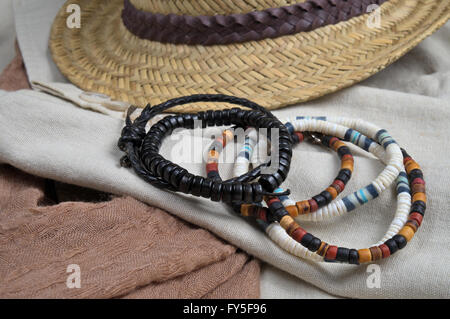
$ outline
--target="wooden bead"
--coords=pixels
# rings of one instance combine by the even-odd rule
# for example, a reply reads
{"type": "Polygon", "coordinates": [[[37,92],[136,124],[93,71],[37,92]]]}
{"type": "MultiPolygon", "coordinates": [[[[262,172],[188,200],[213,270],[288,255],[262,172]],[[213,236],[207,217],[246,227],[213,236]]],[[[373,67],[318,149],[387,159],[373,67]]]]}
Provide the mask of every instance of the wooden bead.
{"type": "Polygon", "coordinates": [[[338,247],[330,245],[324,257],[326,261],[335,261],[336,259],[338,247]]]}
{"type": "Polygon", "coordinates": [[[415,233],[419,227],[418,223],[417,222],[417,221],[410,219],[408,219],[406,224],[404,225],[407,225],[413,229],[414,231],[415,233]]]}
{"type": "Polygon", "coordinates": [[[337,188],[338,193],[340,193],[345,189],[345,185],[341,180],[337,179],[333,182],[332,186],[337,188]]]}
{"type": "Polygon", "coordinates": [[[322,241],[320,245],[318,251],[317,249],[317,254],[321,256],[325,256],[327,249],[328,251],[329,245],[327,243],[322,241]]]}
{"type": "Polygon", "coordinates": [[[293,239],[300,243],[302,239],[307,233],[303,228],[299,227],[293,231],[291,235],[293,239]]]}
{"type": "Polygon", "coordinates": [[[414,229],[411,227],[407,225],[405,225],[399,232],[398,234],[404,236],[407,241],[409,242],[413,237],[415,233],[414,229]]]}
{"type": "Polygon", "coordinates": [[[366,248],[364,249],[360,249],[358,250],[359,258],[359,262],[362,263],[366,263],[371,261],[372,259],[372,257],[370,249],[366,248]]]}
{"type": "Polygon", "coordinates": [[[371,253],[372,259],[372,261],[374,261],[382,259],[382,252],[380,248],[376,246],[372,246],[374,247],[370,247],[369,249],[371,253]]]}
{"type": "Polygon", "coordinates": [[[291,217],[295,217],[294,218],[298,216],[299,212],[297,206],[293,205],[291,206],[287,206],[285,207],[291,217]]]}
{"type": "Polygon", "coordinates": [[[326,187],[326,191],[328,191],[331,195],[332,199],[335,199],[337,197],[338,193],[336,189],[337,188],[335,188],[331,186],[330,185],[327,189],[326,187]]]}
{"type": "Polygon", "coordinates": [[[420,167],[414,160],[410,160],[405,163],[405,169],[408,174],[413,170],[415,169],[419,169],[420,171],[420,167]]]}
{"type": "Polygon", "coordinates": [[[381,245],[377,247],[381,248],[380,249],[382,253],[382,258],[386,258],[390,256],[390,251],[388,246],[384,244],[381,245]]]}
{"type": "Polygon", "coordinates": [[[425,186],[424,184],[416,183],[417,184],[412,184],[411,189],[412,194],[421,193],[425,193],[425,186]]]}
{"type": "Polygon", "coordinates": [[[291,223],[286,230],[286,233],[290,235],[299,227],[300,227],[295,221],[291,223]]]}
{"type": "Polygon", "coordinates": [[[318,207],[319,209],[317,202],[313,199],[312,199],[308,200],[308,201],[310,208],[310,212],[314,212],[318,210],[318,207]]]}
{"type": "Polygon", "coordinates": [[[299,214],[306,214],[310,213],[310,205],[308,201],[309,200],[304,200],[296,203],[296,205],[298,209],[299,214]]]}
{"type": "Polygon", "coordinates": [[[240,209],[241,211],[241,215],[243,216],[247,216],[245,217],[249,216],[249,211],[252,206],[251,204],[242,204],[240,209]]]}
{"type": "Polygon", "coordinates": [[[413,195],[412,200],[414,202],[419,201],[423,201],[425,204],[427,200],[425,193],[417,193],[413,195]]]}
{"type": "Polygon", "coordinates": [[[281,218],[283,219],[280,220],[280,224],[283,229],[287,230],[290,224],[294,222],[293,218],[291,216],[287,215],[281,218]]]}

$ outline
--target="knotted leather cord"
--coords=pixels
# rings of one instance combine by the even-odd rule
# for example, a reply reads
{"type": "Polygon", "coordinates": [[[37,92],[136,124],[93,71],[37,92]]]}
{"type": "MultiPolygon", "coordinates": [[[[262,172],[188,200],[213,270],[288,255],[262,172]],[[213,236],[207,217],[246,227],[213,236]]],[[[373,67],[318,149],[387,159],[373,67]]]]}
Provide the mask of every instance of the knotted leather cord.
{"type": "Polygon", "coordinates": [[[193,45],[197,44],[204,45],[210,45],[239,43],[283,36],[313,30],[320,27],[345,21],[368,12],[369,6],[382,4],[388,0],[309,0],[291,5],[240,14],[206,16],[202,15],[196,16],[172,14],[164,14],[148,12],[137,9],[129,0],[124,0],[124,8],[122,12],[122,21],[126,28],[133,34],[140,38],[165,43],[184,44],[193,45]]]}
{"type": "MultiPolygon", "coordinates": [[[[284,126],[272,113],[256,103],[245,99],[219,94],[200,94],[172,99],[152,107],[148,104],[137,119],[133,123],[129,117],[136,108],[132,107],[128,110],[125,126],[118,142],[119,148],[127,154],[119,160],[122,166],[133,168],[137,174],[149,183],[156,187],[173,191],[180,191],[198,196],[229,202],[243,203],[256,202],[266,195],[275,195],[271,192],[284,181],[289,170],[290,160],[292,153],[292,141],[290,135],[284,126]],[[284,163],[280,165],[277,173],[261,175],[260,170],[242,175],[242,180],[234,181],[225,187],[223,182],[215,183],[202,177],[192,175],[179,166],[168,161],[158,154],[160,144],[165,134],[177,127],[193,128],[193,119],[203,120],[204,127],[208,126],[225,124],[224,122],[235,122],[234,124],[254,126],[259,127],[276,128],[280,129],[280,147],[279,151],[283,156],[284,163]],[[247,111],[237,108],[218,111],[199,112],[198,114],[181,114],[177,118],[168,116],[152,126],[148,133],[145,132],[146,123],[156,115],[172,107],[197,102],[220,102],[244,106],[253,111],[247,111]],[[161,162],[165,163],[164,167],[170,166],[171,172],[164,174],[155,174],[157,169],[162,170],[161,162]],[[177,170],[184,170],[176,183],[169,176],[177,170]],[[169,129],[161,129],[166,121],[172,121],[169,129]],[[257,177],[261,176],[258,182],[248,183],[246,182],[257,177]],[[203,183],[210,187],[202,190],[203,183]],[[181,179],[186,179],[183,183],[181,179]]],[[[287,189],[286,194],[291,193],[287,189]]]]}

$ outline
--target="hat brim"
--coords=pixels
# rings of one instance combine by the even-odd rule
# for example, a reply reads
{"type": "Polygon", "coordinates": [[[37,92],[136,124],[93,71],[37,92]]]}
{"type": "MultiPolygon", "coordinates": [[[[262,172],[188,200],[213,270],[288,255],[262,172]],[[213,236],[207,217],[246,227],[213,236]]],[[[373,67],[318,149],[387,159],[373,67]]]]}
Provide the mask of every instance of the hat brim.
{"type": "MultiPolygon", "coordinates": [[[[216,45],[210,46],[167,44],[141,39],[130,33],[122,24],[121,15],[124,0],[70,0],[62,7],[56,17],[51,30],[50,47],[55,62],[63,74],[72,82],[84,90],[98,92],[109,95],[112,99],[129,102],[143,108],[147,103],[154,104],[179,96],[202,93],[219,93],[248,98],[270,109],[274,109],[313,99],[349,86],[372,75],[398,59],[445,23],[450,18],[450,2],[438,0],[390,0],[381,5],[380,26],[369,27],[367,21],[374,18],[367,14],[333,25],[329,25],[307,32],[270,39],[227,45],[216,45]],[[81,28],[68,28],[66,24],[67,17],[66,6],[70,3],[78,4],[81,9],[81,28]]],[[[174,108],[172,112],[190,112],[208,109],[223,109],[224,105],[195,104],[174,108]]]]}

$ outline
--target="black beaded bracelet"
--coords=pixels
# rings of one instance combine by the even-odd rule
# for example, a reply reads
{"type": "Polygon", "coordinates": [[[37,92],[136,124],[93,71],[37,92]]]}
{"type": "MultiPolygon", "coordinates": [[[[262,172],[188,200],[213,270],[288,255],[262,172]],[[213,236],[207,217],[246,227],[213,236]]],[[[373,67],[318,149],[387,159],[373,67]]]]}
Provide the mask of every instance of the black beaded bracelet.
{"type": "Polygon", "coordinates": [[[229,203],[251,203],[260,202],[265,195],[275,195],[271,193],[284,181],[289,171],[292,152],[292,143],[291,136],[287,129],[273,114],[257,104],[248,100],[226,95],[202,94],[178,98],[170,100],[153,107],[147,105],[137,119],[133,123],[129,117],[135,108],[129,108],[126,120],[126,125],[118,142],[119,148],[127,154],[120,161],[122,166],[132,167],[138,175],[156,187],[198,196],[209,198],[214,201],[221,201],[229,203]],[[201,121],[202,127],[227,125],[250,126],[258,128],[277,129],[279,134],[277,170],[272,174],[246,174],[243,178],[232,181],[216,181],[189,173],[186,169],[165,159],[159,152],[162,140],[176,128],[194,129],[194,121],[201,121]],[[157,114],[172,107],[194,102],[222,102],[240,105],[253,110],[247,110],[236,108],[223,110],[200,112],[196,114],[183,114],[166,117],[154,124],[146,134],[145,129],[146,123],[157,114]],[[260,178],[255,182],[249,181],[258,177],[260,178]]]}

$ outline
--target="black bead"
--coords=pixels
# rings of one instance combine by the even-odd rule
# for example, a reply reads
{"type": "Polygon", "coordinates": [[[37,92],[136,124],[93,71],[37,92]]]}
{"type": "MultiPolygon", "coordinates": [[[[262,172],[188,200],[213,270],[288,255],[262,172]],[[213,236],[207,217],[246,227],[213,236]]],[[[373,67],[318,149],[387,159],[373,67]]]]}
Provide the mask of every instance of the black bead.
{"type": "Polygon", "coordinates": [[[392,239],[395,240],[396,243],[399,249],[403,249],[406,246],[407,242],[406,238],[402,235],[396,234],[398,235],[393,236],[392,239]]]}
{"type": "Polygon", "coordinates": [[[157,165],[159,165],[160,161],[161,162],[165,160],[160,156],[158,154],[158,156],[151,160],[150,165],[150,173],[151,171],[153,175],[154,174],[157,172],[155,172],[157,165]]]}
{"type": "Polygon", "coordinates": [[[201,188],[204,180],[206,180],[201,176],[195,176],[192,183],[192,195],[196,196],[200,196],[201,192],[201,188]]]}
{"type": "Polygon", "coordinates": [[[200,195],[205,198],[209,198],[211,193],[211,188],[213,184],[213,181],[209,179],[205,179],[202,184],[201,189],[201,193],[200,195]]]}
{"type": "Polygon", "coordinates": [[[349,257],[350,251],[348,248],[340,247],[338,247],[337,251],[336,260],[341,262],[345,262],[349,261],[349,257]]]}
{"type": "Polygon", "coordinates": [[[395,240],[391,238],[391,239],[388,240],[384,243],[387,247],[388,245],[389,251],[390,249],[390,254],[394,254],[398,249],[398,246],[395,240]]]}
{"type": "Polygon", "coordinates": [[[273,192],[279,185],[274,177],[270,175],[264,175],[260,177],[259,182],[264,189],[269,192],[273,192]]]}
{"type": "Polygon", "coordinates": [[[212,201],[216,201],[217,202],[221,200],[222,194],[222,189],[223,185],[222,184],[218,182],[214,182],[211,189],[211,195],[210,193],[211,199],[212,201]]]}
{"type": "Polygon", "coordinates": [[[183,175],[187,173],[188,172],[184,169],[180,167],[176,167],[172,172],[170,178],[170,184],[176,188],[178,188],[180,181],[183,175]]]}
{"type": "Polygon", "coordinates": [[[414,202],[413,203],[411,207],[411,212],[416,212],[424,216],[426,208],[426,206],[425,202],[419,200],[414,202]]]}
{"type": "Polygon", "coordinates": [[[285,180],[289,171],[289,168],[281,164],[280,165],[278,171],[279,175],[281,176],[283,180],[285,180]]]}
{"type": "Polygon", "coordinates": [[[209,110],[207,111],[206,112],[206,118],[208,126],[213,126],[215,125],[214,116],[214,112],[213,110],[209,110]]]}
{"type": "Polygon", "coordinates": [[[274,217],[275,221],[279,222],[285,216],[289,215],[289,214],[285,208],[284,206],[281,207],[275,210],[270,210],[271,215],[274,217]]]}
{"type": "Polygon", "coordinates": [[[221,178],[218,172],[216,171],[211,171],[207,173],[207,178],[212,180],[220,182],[221,180],[221,178]]]}
{"type": "Polygon", "coordinates": [[[171,172],[178,166],[172,163],[169,165],[165,166],[164,170],[163,171],[162,176],[164,180],[169,181],[170,179],[171,172]]]}
{"type": "Polygon", "coordinates": [[[227,126],[231,125],[230,116],[230,109],[227,109],[222,111],[222,117],[223,125],[227,126]]]}
{"type": "Polygon", "coordinates": [[[321,240],[318,238],[313,236],[313,238],[310,243],[308,247],[307,247],[310,251],[314,252],[318,250],[321,244],[321,240]]]}
{"type": "Polygon", "coordinates": [[[410,180],[411,181],[415,179],[415,178],[419,178],[423,179],[423,174],[421,170],[419,169],[415,169],[411,171],[408,175],[408,176],[410,180]]]}
{"type": "Polygon", "coordinates": [[[292,134],[291,137],[293,143],[296,144],[300,143],[300,140],[297,134],[292,134]]]}
{"type": "Polygon", "coordinates": [[[186,173],[181,179],[179,185],[179,191],[180,191],[184,193],[189,193],[191,189],[192,182],[195,176],[189,173],[186,173]]]}
{"type": "Polygon", "coordinates": [[[351,154],[350,149],[346,146],[341,146],[337,151],[339,158],[341,158],[345,155],[351,154]]]}
{"type": "Polygon", "coordinates": [[[319,194],[312,197],[312,199],[316,201],[319,208],[320,208],[326,205],[327,203],[327,199],[321,194],[319,194]]]}
{"type": "Polygon", "coordinates": [[[233,183],[232,200],[234,201],[241,202],[243,199],[243,187],[241,183],[233,183]]]}
{"type": "Polygon", "coordinates": [[[309,244],[310,244],[314,237],[312,234],[308,233],[306,233],[302,238],[300,242],[304,247],[308,248],[309,244]]]}
{"type": "Polygon", "coordinates": [[[253,190],[251,184],[246,183],[242,185],[244,186],[243,187],[244,199],[243,199],[245,203],[251,203],[253,200],[253,190]]]}
{"type": "Polygon", "coordinates": [[[341,169],[338,174],[336,178],[336,179],[340,180],[345,184],[349,181],[350,177],[351,176],[346,173],[347,172],[342,172],[346,170],[345,169],[341,169]]]}
{"type": "Polygon", "coordinates": [[[319,194],[326,198],[326,204],[329,204],[333,199],[331,193],[327,191],[323,191],[319,194]]]}
{"type": "Polygon", "coordinates": [[[156,167],[156,172],[158,176],[162,177],[163,175],[163,171],[165,167],[171,164],[171,162],[167,160],[164,160],[160,162],[156,167]]]}
{"type": "Polygon", "coordinates": [[[258,203],[262,201],[263,200],[263,196],[262,194],[263,190],[261,184],[259,183],[253,183],[251,184],[253,191],[253,198],[252,202],[254,203],[258,203]]]}
{"type": "Polygon", "coordinates": [[[348,260],[350,264],[354,264],[359,265],[359,254],[357,250],[355,249],[350,249],[349,251],[349,255],[348,260]]]}
{"type": "Polygon", "coordinates": [[[330,145],[330,141],[332,137],[328,135],[324,135],[321,137],[321,141],[323,145],[329,147],[330,145]]]}
{"type": "Polygon", "coordinates": [[[173,116],[170,116],[168,120],[170,123],[172,128],[174,129],[179,127],[178,124],[177,118],[173,116]]]}
{"type": "Polygon", "coordinates": [[[269,210],[273,213],[277,210],[284,207],[282,203],[279,201],[275,201],[270,204],[268,208],[269,208],[269,210]]]}
{"type": "Polygon", "coordinates": [[[233,185],[230,183],[225,183],[224,185],[223,183],[222,200],[222,201],[226,203],[230,203],[232,198],[233,185]]]}
{"type": "Polygon", "coordinates": [[[215,111],[214,112],[215,125],[217,126],[222,126],[223,124],[222,115],[222,111],[220,110],[217,110],[215,111]]]}

